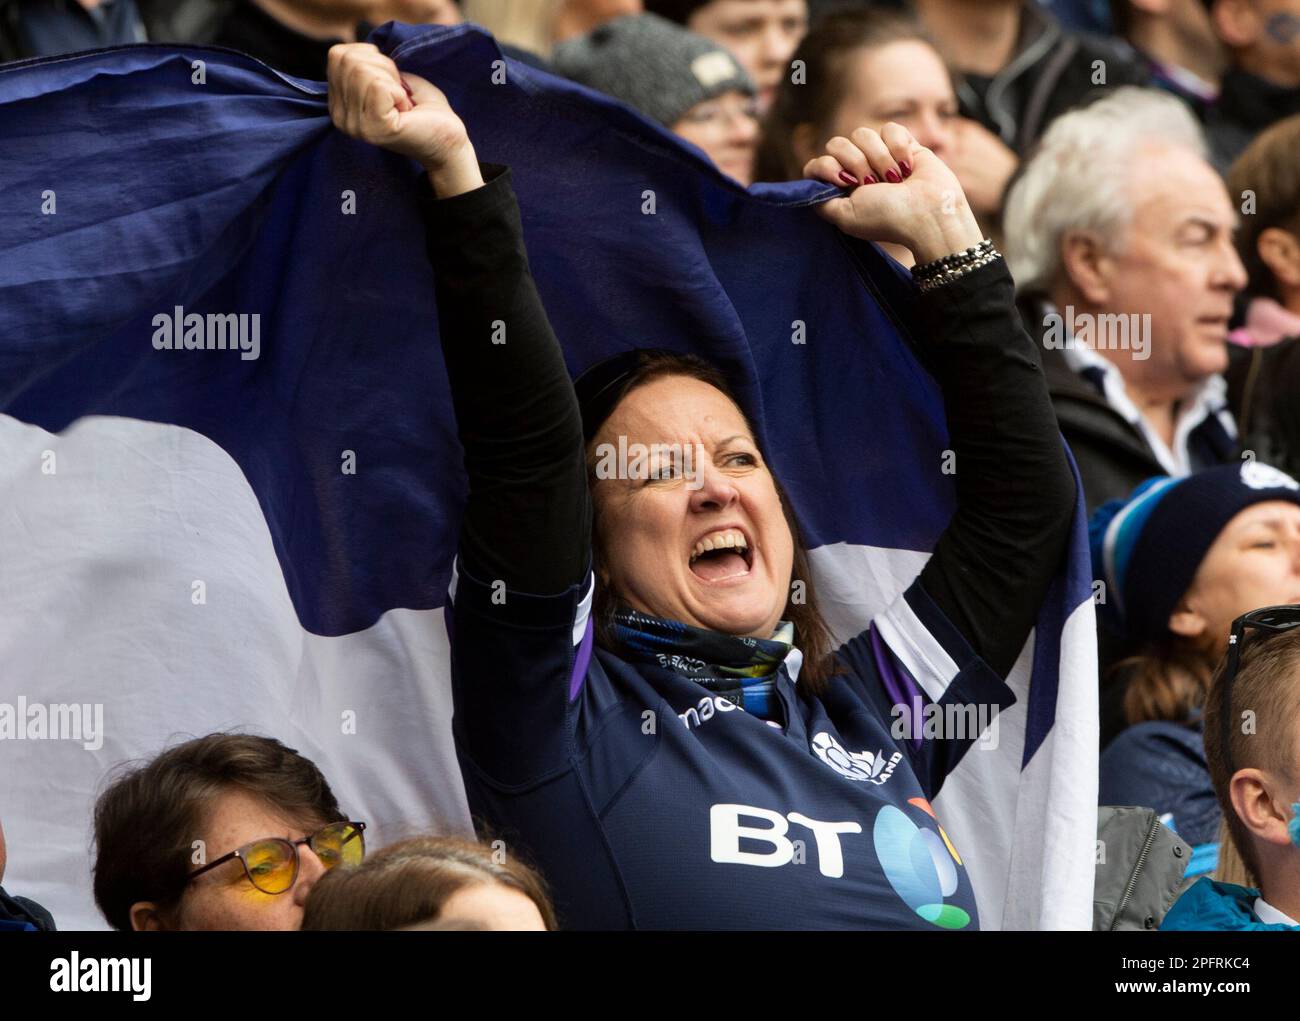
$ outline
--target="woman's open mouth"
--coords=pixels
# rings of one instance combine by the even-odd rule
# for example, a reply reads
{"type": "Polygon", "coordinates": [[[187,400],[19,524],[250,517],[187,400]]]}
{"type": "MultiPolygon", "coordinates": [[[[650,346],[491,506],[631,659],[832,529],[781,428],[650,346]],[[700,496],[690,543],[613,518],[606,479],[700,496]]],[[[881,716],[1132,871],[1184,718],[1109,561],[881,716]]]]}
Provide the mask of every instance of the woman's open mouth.
{"type": "Polygon", "coordinates": [[[750,543],[742,531],[736,528],[721,528],[708,533],[696,542],[690,556],[689,565],[690,571],[703,581],[712,583],[724,581],[749,574],[753,564],[753,553],[750,543]]]}

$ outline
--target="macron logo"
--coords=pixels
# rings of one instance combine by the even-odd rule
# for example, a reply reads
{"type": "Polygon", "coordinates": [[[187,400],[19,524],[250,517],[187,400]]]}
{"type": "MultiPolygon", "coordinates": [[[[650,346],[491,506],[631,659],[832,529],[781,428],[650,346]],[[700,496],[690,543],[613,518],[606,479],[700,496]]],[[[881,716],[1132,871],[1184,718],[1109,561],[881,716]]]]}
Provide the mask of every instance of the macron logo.
{"type": "Polygon", "coordinates": [[[72,951],[70,958],[56,957],[51,963],[50,989],[56,992],[130,992],[134,1001],[148,1001],[151,995],[151,958],[81,958],[77,951],[72,951]]]}

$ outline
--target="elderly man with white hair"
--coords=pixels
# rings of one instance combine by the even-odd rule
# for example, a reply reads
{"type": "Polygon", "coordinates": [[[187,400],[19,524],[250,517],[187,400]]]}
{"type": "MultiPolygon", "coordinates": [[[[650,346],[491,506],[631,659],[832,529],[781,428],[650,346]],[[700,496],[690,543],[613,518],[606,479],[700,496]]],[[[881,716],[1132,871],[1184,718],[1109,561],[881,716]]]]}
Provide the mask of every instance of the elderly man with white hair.
{"type": "Polygon", "coordinates": [[[1227,334],[1235,295],[1248,281],[1232,241],[1238,212],[1221,179],[1205,160],[1206,146],[1199,127],[1180,101],[1157,91],[1129,87],[1055,120],[1009,192],[1004,215],[1005,247],[1028,331],[1040,340],[1045,370],[1060,426],[1078,462],[1089,511],[1110,499],[1125,496],[1142,480],[1159,473],[1180,476],[1236,455],[1236,427],[1226,405],[1223,372],[1228,365],[1227,334]]]}

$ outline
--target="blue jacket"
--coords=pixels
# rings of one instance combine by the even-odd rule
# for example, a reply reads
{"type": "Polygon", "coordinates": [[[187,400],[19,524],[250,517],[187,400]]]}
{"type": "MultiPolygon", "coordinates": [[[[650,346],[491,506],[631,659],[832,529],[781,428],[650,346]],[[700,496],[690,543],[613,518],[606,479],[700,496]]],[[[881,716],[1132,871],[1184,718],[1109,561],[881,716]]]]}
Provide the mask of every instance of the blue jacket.
{"type": "Polygon", "coordinates": [[[51,914],[41,905],[27,898],[10,895],[0,886],[0,931],[55,931],[56,927],[51,914]]]}
{"type": "Polygon", "coordinates": [[[1170,910],[1159,927],[1160,931],[1283,931],[1300,929],[1300,926],[1290,926],[1283,924],[1266,924],[1260,921],[1254,910],[1254,903],[1260,891],[1236,885],[1218,882],[1202,877],[1185,892],[1170,910]]]}
{"type": "Polygon", "coordinates": [[[1221,814],[1208,771],[1202,738],[1200,720],[1193,723],[1145,722],[1126,728],[1106,747],[1100,759],[1099,805],[1132,805],[1153,809],[1181,837],[1194,846],[1216,843],[1221,814]]]}

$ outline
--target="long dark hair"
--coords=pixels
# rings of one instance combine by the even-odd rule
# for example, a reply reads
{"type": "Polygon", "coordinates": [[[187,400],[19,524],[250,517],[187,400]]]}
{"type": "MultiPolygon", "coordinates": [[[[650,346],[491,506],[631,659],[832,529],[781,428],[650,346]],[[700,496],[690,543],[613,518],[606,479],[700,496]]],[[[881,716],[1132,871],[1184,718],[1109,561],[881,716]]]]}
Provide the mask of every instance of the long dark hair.
{"type": "MultiPolygon", "coordinates": [[[[815,695],[823,693],[828,678],[841,671],[834,658],[835,643],[819,609],[808,556],[793,509],[778,479],[773,474],[773,480],[793,542],[793,556],[790,591],[783,617],[794,625],[796,643],[804,657],[798,680],[799,685],[815,695]]],[[[721,372],[704,360],[694,355],[657,351],[644,355],[638,365],[621,383],[619,401],[637,387],[666,376],[686,376],[713,386],[740,408],[739,403],[721,372]]],[[[593,526],[593,566],[596,582],[593,604],[593,618],[596,643],[607,648],[612,648],[612,617],[616,603],[604,565],[608,560],[608,551],[604,548],[603,533],[596,521],[593,526]]],[[[588,445],[589,474],[594,481],[594,435],[588,445]]],[[[741,413],[753,434],[752,426],[742,409],[741,413]]]]}
{"type": "Polygon", "coordinates": [[[895,42],[915,40],[935,45],[915,18],[902,12],[872,8],[834,11],[817,20],[798,46],[791,62],[802,61],[807,79],[796,84],[789,75],[783,78],[764,121],[755,159],[755,181],[788,181],[802,177],[802,163],[796,156],[793,143],[796,128],[805,124],[812,125],[822,143],[845,93],[847,73],[853,54],[862,49],[876,49],[895,42]]]}
{"type": "Polygon", "coordinates": [[[1171,635],[1146,645],[1137,653],[1119,661],[1110,670],[1124,685],[1123,709],[1126,726],[1149,721],[1187,722],[1202,708],[1220,652],[1209,644],[1184,637],[1171,635]]]}

